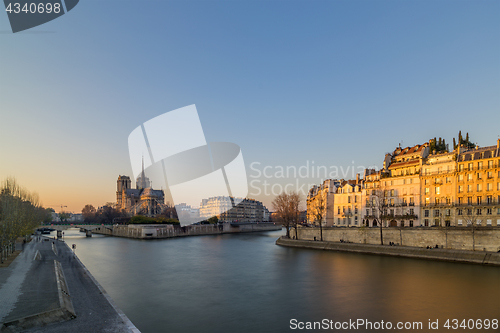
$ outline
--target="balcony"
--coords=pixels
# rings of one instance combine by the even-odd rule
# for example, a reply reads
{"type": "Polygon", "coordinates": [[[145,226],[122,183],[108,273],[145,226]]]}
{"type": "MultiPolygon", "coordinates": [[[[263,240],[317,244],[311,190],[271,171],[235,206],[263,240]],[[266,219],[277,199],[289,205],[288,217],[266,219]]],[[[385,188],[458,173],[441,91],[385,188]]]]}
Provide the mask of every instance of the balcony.
{"type": "Polygon", "coordinates": [[[394,217],[395,219],[404,220],[417,220],[418,218],[419,217],[415,214],[404,214],[402,215],[395,215],[394,217]]]}

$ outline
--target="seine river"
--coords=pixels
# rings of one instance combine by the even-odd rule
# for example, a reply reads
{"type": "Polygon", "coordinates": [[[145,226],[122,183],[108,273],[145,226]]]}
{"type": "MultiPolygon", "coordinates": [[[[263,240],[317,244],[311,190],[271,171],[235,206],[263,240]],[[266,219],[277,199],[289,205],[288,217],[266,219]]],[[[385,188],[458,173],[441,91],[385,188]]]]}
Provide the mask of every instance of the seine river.
{"type": "MultiPolygon", "coordinates": [[[[481,330],[460,328],[456,330],[443,328],[447,319],[457,319],[459,326],[463,319],[500,319],[500,268],[410,259],[287,248],[276,246],[275,241],[283,232],[190,237],[165,240],[144,241],[95,235],[88,239],[75,228],[65,231],[65,242],[77,245],[76,253],[86,266],[138,329],[145,333],[152,332],[222,332],[226,333],[251,332],[297,332],[289,327],[308,322],[328,320],[330,324],[361,320],[370,321],[375,328],[382,320],[395,326],[398,322],[405,323],[422,322],[422,329],[407,330],[422,332],[464,331],[496,332],[500,329],[481,330]],[[438,322],[439,330],[428,330],[429,320],[438,322]]],[[[357,331],[372,331],[363,325],[357,331]]]]}

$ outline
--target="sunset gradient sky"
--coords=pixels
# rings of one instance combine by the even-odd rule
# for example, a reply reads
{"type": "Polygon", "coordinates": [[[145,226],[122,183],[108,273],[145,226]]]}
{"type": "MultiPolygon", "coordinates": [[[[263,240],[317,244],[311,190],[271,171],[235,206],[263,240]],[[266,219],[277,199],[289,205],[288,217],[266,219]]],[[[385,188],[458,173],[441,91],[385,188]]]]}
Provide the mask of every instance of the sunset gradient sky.
{"type": "MultiPolygon", "coordinates": [[[[12,175],[24,186],[39,193],[44,205],[56,208],[64,204],[70,211],[79,212],[87,202],[97,207],[115,199],[117,175],[132,175],[126,139],[133,129],[153,117],[187,105],[196,104],[207,141],[229,141],[241,146],[250,181],[265,179],[256,175],[265,167],[317,165],[344,167],[382,165],[383,156],[402,142],[403,146],[418,144],[440,135],[450,143],[459,130],[469,133],[472,140],[482,146],[495,144],[500,132],[500,1],[260,1],[251,0],[217,1],[94,1],[82,0],[72,11],[53,21],[24,32],[12,34],[5,11],[0,17],[0,180],[12,175]]],[[[272,184],[296,183],[293,177],[267,180],[272,184]]],[[[274,196],[258,194],[251,195],[269,206],[274,196]]],[[[305,184],[319,182],[324,177],[308,177],[298,181],[305,184]]]]}

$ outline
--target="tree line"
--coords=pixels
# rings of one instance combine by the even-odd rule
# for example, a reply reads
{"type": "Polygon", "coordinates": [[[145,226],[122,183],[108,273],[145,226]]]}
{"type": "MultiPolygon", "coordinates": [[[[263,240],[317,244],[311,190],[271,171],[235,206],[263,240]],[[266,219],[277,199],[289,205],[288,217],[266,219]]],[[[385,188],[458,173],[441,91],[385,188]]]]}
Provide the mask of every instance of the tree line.
{"type": "Polygon", "coordinates": [[[160,224],[178,224],[178,217],[175,208],[168,203],[161,213],[154,218],[149,218],[145,216],[139,215],[131,217],[130,215],[116,208],[115,203],[108,202],[103,206],[96,209],[92,204],[86,204],[82,210],[82,216],[85,223],[108,224],[113,224],[117,223],[122,224],[126,224],[130,223],[135,224],[149,224],[153,223],[160,224]]]}
{"type": "Polygon", "coordinates": [[[49,222],[52,218],[49,210],[42,207],[38,196],[35,192],[31,192],[20,186],[14,178],[7,178],[2,183],[0,187],[0,246],[3,255],[8,247],[12,248],[15,241],[18,237],[22,237],[31,234],[44,222],[49,222]]]}

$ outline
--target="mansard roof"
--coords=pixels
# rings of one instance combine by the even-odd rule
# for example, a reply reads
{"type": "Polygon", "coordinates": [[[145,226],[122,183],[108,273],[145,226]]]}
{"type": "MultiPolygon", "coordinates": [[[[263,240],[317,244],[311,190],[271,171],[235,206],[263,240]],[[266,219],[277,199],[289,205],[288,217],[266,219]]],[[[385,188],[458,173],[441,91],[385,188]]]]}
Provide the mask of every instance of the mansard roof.
{"type": "Polygon", "coordinates": [[[416,146],[403,148],[399,147],[395,149],[392,155],[393,158],[398,157],[400,157],[404,155],[408,155],[416,153],[420,153],[426,146],[426,144],[420,145],[417,144],[416,146]]]}
{"type": "Polygon", "coordinates": [[[460,153],[458,159],[459,162],[469,161],[483,159],[500,157],[500,149],[496,146],[486,146],[488,147],[483,147],[475,149],[468,150],[460,153]]]}

